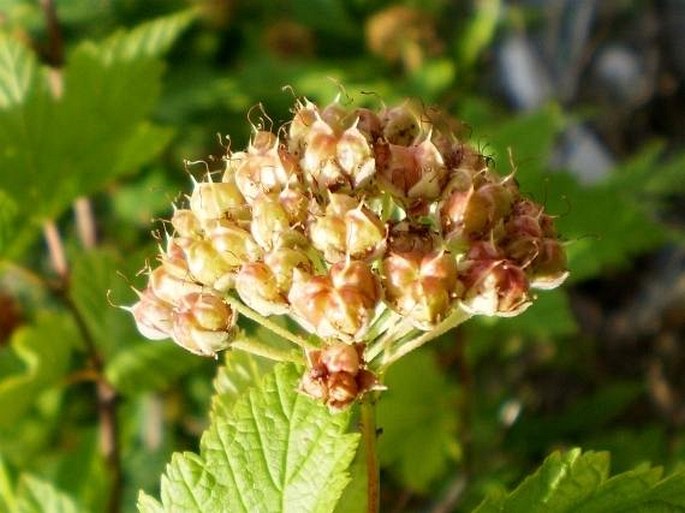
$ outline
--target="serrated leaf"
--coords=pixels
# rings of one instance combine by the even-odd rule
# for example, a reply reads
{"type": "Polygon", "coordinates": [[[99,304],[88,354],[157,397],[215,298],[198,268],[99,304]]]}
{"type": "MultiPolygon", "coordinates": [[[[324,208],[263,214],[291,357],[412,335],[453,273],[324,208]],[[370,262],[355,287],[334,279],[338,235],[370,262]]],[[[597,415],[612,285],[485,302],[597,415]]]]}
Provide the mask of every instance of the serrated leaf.
{"type": "Polygon", "coordinates": [[[25,233],[34,234],[42,219],[58,217],[76,197],[95,193],[118,177],[132,172],[157,154],[169,140],[171,132],[149,124],[147,120],[159,96],[162,64],[158,57],[190,22],[193,16],[187,12],[151,22],[129,32],[121,33],[102,44],[82,43],[71,53],[63,73],[63,94],[57,99],[48,90],[47,79],[37,72],[35,57],[17,42],[3,35],[0,41],[0,94],[4,99],[0,104],[0,168],[0,188],[12,197],[20,209],[24,221],[15,252],[20,252],[31,239],[25,233]]]}
{"type": "Polygon", "coordinates": [[[522,484],[508,495],[500,495],[487,498],[473,513],[570,513],[659,512],[679,512],[685,510],[685,472],[680,472],[660,481],[662,470],[644,465],[611,478],[608,477],[609,453],[582,452],[578,448],[564,453],[555,453],[548,457],[539,470],[524,480],[522,484]]]}
{"type": "Polygon", "coordinates": [[[259,386],[264,376],[272,370],[274,366],[273,361],[255,356],[243,351],[231,351],[225,353],[224,365],[218,371],[214,383],[214,388],[216,392],[213,403],[213,414],[227,416],[239,398],[251,387],[259,386]]]}
{"type": "Polygon", "coordinates": [[[21,328],[13,334],[10,346],[24,365],[21,372],[2,377],[0,381],[0,428],[11,427],[30,408],[40,392],[60,382],[69,367],[70,356],[75,346],[79,344],[80,339],[75,327],[70,318],[55,314],[41,314],[33,325],[21,328]]]}
{"type": "Polygon", "coordinates": [[[142,57],[156,57],[166,52],[178,37],[190,24],[197,14],[192,10],[188,10],[143,23],[139,25],[129,32],[121,31],[109,37],[102,45],[103,53],[107,61],[118,60],[133,60],[142,57]]]}
{"type": "MultiPolygon", "coordinates": [[[[275,511],[299,513],[332,511],[349,478],[346,471],[354,455],[359,439],[357,434],[346,434],[351,413],[332,414],[323,406],[298,393],[296,389],[300,375],[298,367],[280,363],[264,380],[261,386],[251,388],[238,399],[228,417],[218,411],[213,415],[210,427],[202,437],[200,455],[189,453],[175,453],[162,480],[162,503],[164,512],[202,512],[206,511],[251,513],[258,511],[275,511]]],[[[144,498],[141,511],[157,511],[156,505],[144,498]]]]}
{"type": "Polygon", "coordinates": [[[164,513],[164,509],[160,503],[155,499],[149,495],[142,491],[138,494],[137,508],[140,513],[164,513]]]}
{"type": "Polygon", "coordinates": [[[433,481],[443,473],[450,460],[455,460],[460,450],[456,440],[457,423],[454,385],[449,382],[436,364],[433,353],[426,350],[413,352],[390,367],[384,381],[388,388],[379,401],[377,415],[378,425],[383,431],[379,439],[379,454],[382,465],[390,468],[404,485],[414,490],[425,492],[433,481]]]}
{"type": "Polygon", "coordinates": [[[515,513],[559,512],[568,511],[566,508],[583,500],[597,488],[608,475],[609,459],[607,453],[587,453],[583,456],[578,448],[564,453],[555,453],[548,457],[539,470],[529,477],[509,495],[495,500],[486,500],[473,513],[494,513],[498,512],[515,513]]]}
{"type": "Polygon", "coordinates": [[[156,342],[144,341],[134,342],[119,349],[107,362],[105,368],[105,376],[115,389],[125,395],[138,395],[149,391],[166,389],[180,378],[199,366],[203,360],[179,347],[169,340],[156,342]]]}
{"type": "Polygon", "coordinates": [[[20,480],[17,491],[17,498],[16,513],[80,513],[84,512],[83,508],[78,507],[74,500],[66,494],[58,489],[48,482],[30,475],[23,475],[20,480]]]}

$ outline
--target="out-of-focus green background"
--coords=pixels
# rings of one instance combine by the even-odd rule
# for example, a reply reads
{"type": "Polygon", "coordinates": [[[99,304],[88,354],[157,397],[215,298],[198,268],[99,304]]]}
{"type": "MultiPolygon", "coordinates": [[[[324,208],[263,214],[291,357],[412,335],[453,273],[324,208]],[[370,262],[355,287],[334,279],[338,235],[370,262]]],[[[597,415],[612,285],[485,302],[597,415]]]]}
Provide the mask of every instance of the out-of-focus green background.
{"type": "Polygon", "coordinates": [[[248,143],[252,123],[278,128],[289,116],[296,97],[376,105],[412,98],[444,110],[463,121],[462,135],[491,157],[502,175],[515,171],[522,188],[555,215],[569,254],[572,277],[562,290],[547,293],[524,315],[513,320],[472,321],[396,365],[387,377],[390,390],[380,403],[383,512],[469,512],[488,491],[512,486],[554,449],[574,446],[612,451],[613,468],[620,472],[646,461],[674,468],[685,462],[685,114],[685,4],[677,0],[471,0],[377,1],[349,0],[169,0],[0,0],[0,498],[0,511],[14,511],[11,499],[23,489],[66,494],[87,511],[112,511],[111,493],[119,494],[120,511],[134,511],[138,489],[157,494],[160,474],[173,451],[196,450],[207,416],[217,362],[187,355],[169,342],[144,342],[120,305],[131,303],[145,278],[135,275],[156,253],[154,237],[195,177],[221,167],[221,156],[248,143]],[[57,230],[66,248],[68,284],[59,280],[44,240],[49,225],[57,230]],[[99,439],[102,424],[117,426],[119,446],[105,459],[99,439]],[[102,395],[93,382],[104,378],[111,388],[110,420],[103,419],[102,395]],[[95,220],[95,240],[89,240],[80,224],[84,218],[95,220]]]}

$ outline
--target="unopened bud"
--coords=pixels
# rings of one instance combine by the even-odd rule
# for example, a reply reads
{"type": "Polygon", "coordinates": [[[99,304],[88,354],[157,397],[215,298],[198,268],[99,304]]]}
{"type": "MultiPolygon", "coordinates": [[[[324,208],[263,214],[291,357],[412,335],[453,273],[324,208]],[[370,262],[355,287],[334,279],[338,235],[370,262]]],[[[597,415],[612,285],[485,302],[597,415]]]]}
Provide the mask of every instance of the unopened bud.
{"type": "Polygon", "coordinates": [[[352,376],[356,376],[360,368],[360,358],[359,351],[356,345],[340,342],[333,342],[321,351],[320,361],[325,367],[328,373],[332,373],[345,372],[352,376]]]}
{"type": "Polygon", "coordinates": [[[183,297],[181,308],[175,314],[173,318],[173,339],[178,344],[191,352],[206,356],[213,356],[219,351],[228,347],[232,341],[234,328],[237,316],[221,299],[214,295],[200,293],[183,297]]]}
{"type": "Polygon", "coordinates": [[[202,286],[192,281],[188,278],[180,277],[172,273],[163,265],[158,267],[150,273],[149,280],[149,288],[156,297],[165,302],[174,305],[185,295],[202,291],[202,286]]]}
{"type": "Polygon", "coordinates": [[[174,211],[171,222],[177,234],[182,237],[189,238],[197,237],[201,233],[202,229],[199,221],[195,214],[190,209],[178,209],[174,211]]]}
{"type": "Polygon", "coordinates": [[[285,314],[288,310],[288,304],[285,298],[279,289],[272,272],[266,264],[257,262],[259,263],[250,263],[243,265],[236,277],[235,287],[241,298],[248,306],[262,315],[267,316],[285,314]]]}
{"type": "Polygon", "coordinates": [[[192,212],[199,220],[203,221],[213,219],[220,219],[226,217],[234,217],[236,213],[243,209],[245,201],[239,190],[234,183],[226,182],[201,182],[196,184],[190,199],[190,208],[192,212]]]}
{"type": "Polygon", "coordinates": [[[139,294],[139,301],[132,306],[130,310],[134,317],[139,332],[145,337],[152,340],[159,340],[171,337],[172,321],[172,306],[158,298],[149,287],[145,291],[139,294]]]}

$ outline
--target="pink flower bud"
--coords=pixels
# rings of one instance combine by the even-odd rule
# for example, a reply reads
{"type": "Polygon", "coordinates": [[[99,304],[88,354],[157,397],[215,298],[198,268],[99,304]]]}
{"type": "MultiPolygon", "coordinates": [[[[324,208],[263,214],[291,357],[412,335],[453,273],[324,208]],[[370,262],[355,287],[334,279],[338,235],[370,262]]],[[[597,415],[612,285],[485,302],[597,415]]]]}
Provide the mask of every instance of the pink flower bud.
{"type": "Polygon", "coordinates": [[[513,262],[506,260],[473,260],[466,263],[467,268],[462,274],[465,290],[462,304],[467,311],[473,314],[507,317],[517,315],[526,309],[532,303],[528,292],[529,286],[528,281],[523,270],[513,262]]]}
{"type": "Polygon", "coordinates": [[[405,146],[411,145],[421,133],[420,124],[418,119],[413,113],[407,105],[387,109],[381,113],[380,117],[381,121],[383,137],[390,143],[394,145],[405,146]]]}
{"type": "Polygon", "coordinates": [[[352,376],[356,376],[360,369],[360,363],[361,361],[358,349],[356,345],[336,341],[325,347],[321,352],[320,357],[320,361],[328,373],[333,373],[344,372],[352,376]]]}
{"type": "Polygon", "coordinates": [[[538,253],[531,265],[529,270],[530,280],[530,286],[533,288],[546,290],[558,287],[568,276],[566,253],[561,243],[555,239],[549,238],[540,239],[538,246],[538,253]]]}
{"type": "Polygon", "coordinates": [[[159,340],[171,337],[172,321],[172,305],[158,298],[149,287],[145,291],[139,294],[139,301],[132,306],[129,310],[133,315],[139,332],[145,337],[152,340],[159,340]]]}
{"type": "Polygon", "coordinates": [[[190,277],[184,278],[171,273],[163,264],[151,272],[149,278],[149,288],[154,295],[161,300],[172,305],[176,305],[182,297],[188,294],[201,292],[203,287],[197,283],[191,281],[190,277]]]}

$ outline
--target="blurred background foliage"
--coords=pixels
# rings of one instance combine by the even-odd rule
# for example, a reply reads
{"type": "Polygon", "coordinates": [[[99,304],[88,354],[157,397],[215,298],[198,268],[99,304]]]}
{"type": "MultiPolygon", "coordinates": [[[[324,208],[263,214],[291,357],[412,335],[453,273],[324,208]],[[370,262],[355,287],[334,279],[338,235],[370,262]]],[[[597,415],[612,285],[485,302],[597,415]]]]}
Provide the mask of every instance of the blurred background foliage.
{"type": "Polygon", "coordinates": [[[150,230],[164,231],[163,219],[194,178],[221,167],[222,154],[247,144],[251,123],[280,128],[297,96],[375,105],[419,98],[429,114],[434,105],[461,120],[455,129],[490,156],[501,174],[515,173],[524,191],[543,201],[568,243],[572,279],[563,289],[544,294],[529,312],[513,320],[472,321],[391,368],[379,413],[384,512],[468,512],[490,491],[512,486],[555,448],[610,449],[615,472],[647,461],[674,469],[685,461],[685,229],[685,39],[685,6],[677,0],[474,0],[470,1],[254,0],[0,0],[0,511],[43,511],[48,500],[64,511],[134,511],[138,489],[157,494],[160,475],[172,451],[194,449],[207,422],[213,379],[220,363],[191,356],[169,343],[144,342],[120,305],[133,301],[138,272],[155,252],[150,230]],[[57,233],[65,248],[66,267],[60,269],[44,243],[57,233]]]}

